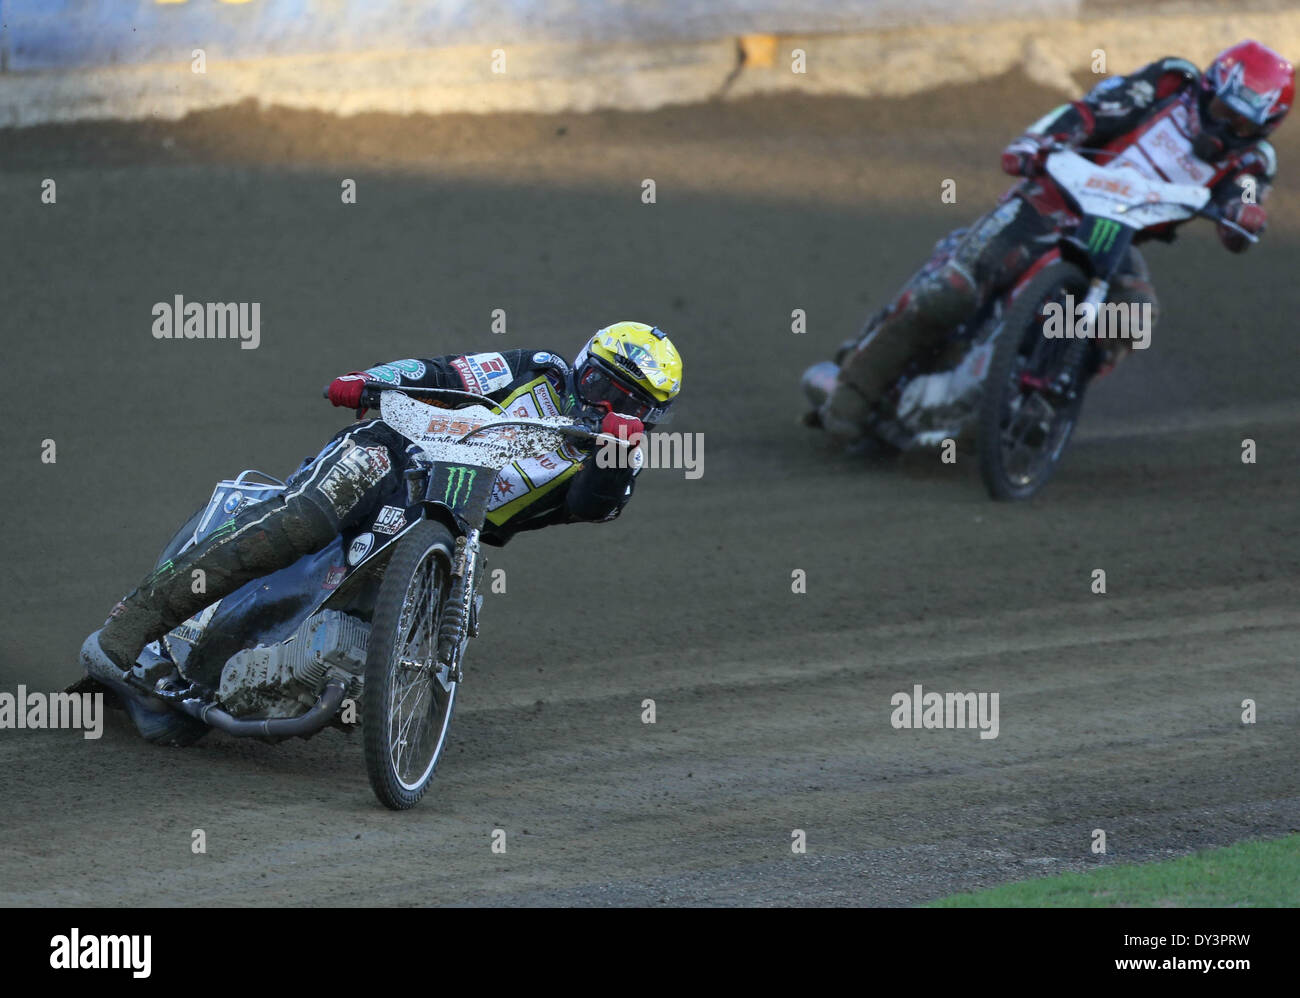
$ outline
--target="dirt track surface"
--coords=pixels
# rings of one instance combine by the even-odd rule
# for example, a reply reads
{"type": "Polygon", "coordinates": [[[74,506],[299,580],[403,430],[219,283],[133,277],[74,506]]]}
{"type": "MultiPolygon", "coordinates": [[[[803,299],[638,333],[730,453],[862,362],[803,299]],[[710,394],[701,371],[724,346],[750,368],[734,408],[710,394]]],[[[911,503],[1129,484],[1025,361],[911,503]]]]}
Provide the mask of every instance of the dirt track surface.
{"type": "Polygon", "coordinates": [[[0,690],[60,688],[75,677],[77,646],[218,479],[250,466],[284,474],[339,425],[318,391],[332,376],[384,358],[532,346],[570,354],[596,325],[636,317],[669,329],[687,357],[686,389],[674,429],[705,432],[704,477],[649,470],[622,521],[522,536],[490,562],[507,570],[508,593],[489,597],[445,759],[426,802],[405,815],[381,810],[365,782],[360,738],[334,733],[273,746],[214,735],[186,751],[147,747],[116,714],[99,742],[72,732],[0,732],[0,903],[30,905],[560,904],[903,904],[1044,873],[1147,858],[1300,829],[1300,610],[1295,329],[1300,125],[1281,136],[1282,181],[1266,246],[1233,260],[1205,227],[1149,254],[1164,307],[1151,349],[1096,387],[1060,478],[1031,505],[990,504],[970,462],[867,468],[798,426],[798,376],[892,292],[942,232],[978,214],[1000,189],[999,146],[1055,101],[1014,80],[897,103],[786,99],[568,118],[331,119],[238,109],[170,125],[41,129],[0,135],[6,373],[12,414],[0,430],[7,475],[0,690]],[[262,302],[262,346],[153,340],[150,308],[173,297],[262,302]],[[1001,732],[893,730],[889,697],[918,683],[928,691],[999,691],[1001,732]],[[339,204],[342,178],[358,180],[358,205],[339,204]],[[38,203],[44,177],[57,180],[57,206],[38,203]],[[942,179],[958,181],[958,205],[939,203],[942,179]],[[489,333],[492,309],[507,309],[508,334],[489,333]],[[808,334],[789,332],[794,308],[807,310],[808,334]],[[658,204],[641,204],[642,179],[656,179],[658,204]],[[1258,464],[1240,462],[1244,437],[1257,441],[1258,464]],[[1258,703],[1258,724],[1240,723],[1244,698],[1258,703]],[[1107,831],[1107,856],[1089,851],[1095,828],[1107,831]],[[42,440],[57,441],[57,464],[40,463],[42,440]],[[643,699],[656,700],[657,724],[640,723],[643,699]],[[1107,571],[1107,595],[1089,592],[1096,568],[1107,571]],[[807,855],[791,853],[792,830],[807,832],[807,855]],[[807,595],[790,592],[794,569],[807,572],[807,595]],[[490,851],[492,830],[506,831],[507,853],[490,851]],[[191,854],[191,832],[202,828],[208,852],[191,854]]]}

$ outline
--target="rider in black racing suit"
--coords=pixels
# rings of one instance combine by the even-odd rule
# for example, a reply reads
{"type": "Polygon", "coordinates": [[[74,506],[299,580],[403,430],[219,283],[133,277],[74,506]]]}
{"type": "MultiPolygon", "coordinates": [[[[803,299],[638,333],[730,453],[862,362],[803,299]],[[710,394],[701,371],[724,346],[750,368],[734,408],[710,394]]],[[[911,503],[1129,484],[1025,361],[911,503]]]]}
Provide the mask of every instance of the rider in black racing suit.
{"type": "MultiPolygon", "coordinates": [[[[1165,57],[1132,74],[1105,79],[1084,98],[1051,111],[1004,151],[1002,168],[1023,179],[1003,196],[997,207],[965,229],[942,240],[930,260],[868,324],[862,337],[843,345],[836,359],[840,369],[836,384],[813,420],[845,442],[861,440],[885,391],[913,356],[941,347],[949,333],[983,302],[1011,287],[1073,218],[1056,185],[1043,179],[1043,162],[1055,142],[1075,147],[1104,166],[1120,159],[1154,179],[1207,186],[1223,217],[1256,234],[1266,225],[1265,200],[1276,172],[1276,155],[1265,137],[1287,114],[1294,91],[1294,74],[1288,61],[1257,42],[1245,41],[1219,54],[1203,76],[1191,62],[1165,57]]],[[[1153,326],[1158,306],[1145,262],[1135,246],[1112,283],[1110,300],[1149,306],[1153,326]]],[[[1219,238],[1233,253],[1245,249],[1249,242],[1239,232],[1220,223],[1219,238]]],[[[1174,238],[1175,223],[1149,229],[1134,240],[1174,238]]],[[[1106,361],[1111,365],[1121,359],[1130,344],[1115,344],[1106,361]]]]}
{"type": "MultiPolygon", "coordinates": [[[[556,416],[578,412],[580,407],[573,391],[571,366],[560,356],[548,351],[522,350],[395,361],[334,380],[328,391],[334,404],[354,408],[353,396],[368,384],[446,388],[483,394],[516,416],[556,416]]],[[[500,547],[518,532],[563,523],[608,521],[617,517],[632,495],[636,471],[632,468],[601,468],[576,448],[566,448],[537,460],[526,479],[509,468],[498,478],[481,538],[484,543],[500,547]]],[[[397,460],[375,486],[379,497],[396,488],[416,448],[377,418],[343,429],[330,442],[335,445],[382,446],[397,460]]],[[[340,529],[358,525],[379,509],[376,497],[367,489],[364,499],[350,505],[340,529]]],[[[298,481],[297,475],[287,483],[292,489],[298,481]]]]}
{"type": "MultiPolygon", "coordinates": [[[[327,546],[341,532],[373,522],[404,485],[403,473],[419,450],[380,419],[370,419],[342,429],[316,458],[291,477],[282,496],[246,508],[198,544],[165,563],[114,608],[104,627],[84,642],[81,660],[88,674],[122,692],[121,682],[144,648],[198,612],[246,584],[327,546]],[[198,571],[203,572],[203,587],[191,585],[198,571]]],[[[357,409],[364,389],[375,385],[445,387],[487,396],[515,416],[582,418],[607,435],[629,439],[663,419],[680,389],[680,359],[668,338],[655,327],[625,321],[600,330],[580,353],[572,369],[559,355],[544,351],[519,350],[396,361],[335,379],[326,391],[333,404],[357,409]],[[624,357],[621,368],[602,360],[602,355],[624,357]]],[[[498,475],[481,538],[486,544],[503,545],[516,533],[554,524],[613,520],[629,501],[638,469],[633,460],[611,468],[589,459],[592,452],[567,443],[555,452],[514,462],[498,475]]]]}

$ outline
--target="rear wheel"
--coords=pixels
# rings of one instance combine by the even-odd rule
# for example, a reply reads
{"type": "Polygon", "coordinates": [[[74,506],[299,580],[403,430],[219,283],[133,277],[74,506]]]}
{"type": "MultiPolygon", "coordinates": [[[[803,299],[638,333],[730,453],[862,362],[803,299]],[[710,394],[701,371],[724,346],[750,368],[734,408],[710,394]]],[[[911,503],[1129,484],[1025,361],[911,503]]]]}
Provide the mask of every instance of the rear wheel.
{"type": "Polygon", "coordinates": [[[1087,294],[1088,279],[1076,265],[1060,260],[1048,266],[1025,286],[1007,313],[990,363],[978,420],[977,450],[982,478],[991,496],[999,500],[1022,500],[1034,496],[1052,477],[1076,424],[1086,388],[1084,371],[1091,342],[1085,339],[1047,338],[1043,333],[1044,310],[1054,302],[1065,308],[1067,294],[1079,301],[1087,294]]]}
{"type": "Polygon", "coordinates": [[[363,722],[365,758],[369,780],[377,797],[387,807],[397,810],[413,807],[424,796],[445,746],[458,686],[449,667],[437,661],[438,635],[447,599],[454,596],[451,573],[455,544],[451,531],[443,524],[424,520],[405,537],[387,565],[376,601],[365,670],[363,722]]]}

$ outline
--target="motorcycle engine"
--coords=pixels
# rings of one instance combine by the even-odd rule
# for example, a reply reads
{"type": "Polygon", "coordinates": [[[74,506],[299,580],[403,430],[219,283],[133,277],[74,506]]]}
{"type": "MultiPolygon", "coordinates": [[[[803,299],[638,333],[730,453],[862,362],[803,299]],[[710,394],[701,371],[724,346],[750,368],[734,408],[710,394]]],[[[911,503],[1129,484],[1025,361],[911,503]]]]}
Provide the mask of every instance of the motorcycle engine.
{"type": "Polygon", "coordinates": [[[954,369],[917,376],[904,387],[896,409],[899,420],[914,434],[931,434],[937,431],[955,436],[972,413],[979,400],[982,385],[994,344],[987,341],[970,349],[954,369]]]}
{"type": "Polygon", "coordinates": [[[330,678],[338,677],[347,684],[346,696],[359,702],[363,689],[363,677],[370,624],[336,610],[324,610],[308,618],[294,634],[281,643],[242,650],[228,660],[223,668],[217,698],[232,715],[246,719],[296,717],[314,704],[330,678]]]}

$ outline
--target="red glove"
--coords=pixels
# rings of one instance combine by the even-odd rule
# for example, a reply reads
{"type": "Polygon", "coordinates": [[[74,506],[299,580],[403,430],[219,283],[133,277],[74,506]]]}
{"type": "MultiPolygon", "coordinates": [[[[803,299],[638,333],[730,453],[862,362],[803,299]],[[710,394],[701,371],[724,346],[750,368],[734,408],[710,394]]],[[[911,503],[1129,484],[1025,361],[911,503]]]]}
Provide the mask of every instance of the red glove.
{"type": "Polygon", "coordinates": [[[334,406],[356,409],[360,407],[362,394],[367,383],[367,379],[363,372],[353,372],[332,380],[327,390],[327,397],[334,406]]]}
{"type": "MultiPolygon", "coordinates": [[[[1255,235],[1262,233],[1267,227],[1267,213],[1261,205],[1234,200],[1224,208],[1223,216],[1255,235]]],[[[1233,252],[1241,252],[1249,246],[1250,241],[1240,233],[1220,223],[1217,227],[1218,235],[1224,247],[1233,252]]]]}
{"type": "Polygon", "coordinates": [[[611,411],[606,413],[601,422],[600,429],[602,433],[622,439],[639,442],[640,437],[644,432],[644,425],[640,419],[611,411]]]}
{"type": "Polygon", "coordinates": [[[1041,175],[1044,171],[1044,161],[1051,150],[1051,146],[1059,140],[1054,136],[1024,135],[1013,142],[1002,152],[1001,163],[1002,170],[1010,175],[1030,178],[1041,175]]]}

